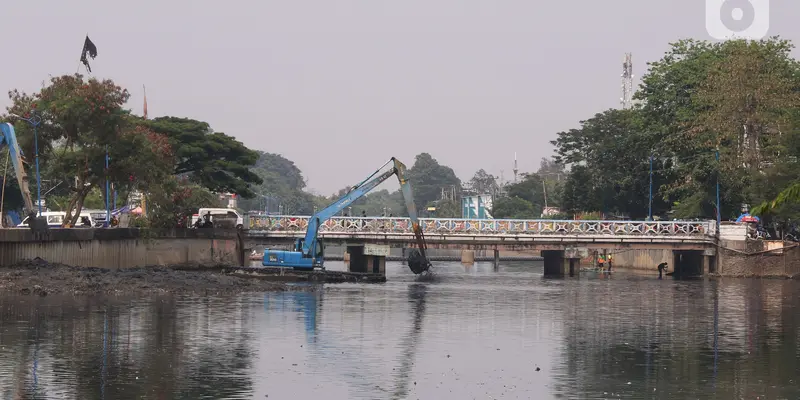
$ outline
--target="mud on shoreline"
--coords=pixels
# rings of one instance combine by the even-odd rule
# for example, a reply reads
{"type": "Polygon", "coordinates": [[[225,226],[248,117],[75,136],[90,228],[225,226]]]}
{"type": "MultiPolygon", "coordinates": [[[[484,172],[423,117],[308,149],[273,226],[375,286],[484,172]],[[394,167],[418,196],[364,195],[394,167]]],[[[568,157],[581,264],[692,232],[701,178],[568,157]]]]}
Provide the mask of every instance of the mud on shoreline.
{"type": "Polygon", "coordinates": [[[50,263],[40,259],[35,259],[7,267],[0,267],[0,293],[45,296],[49,294],[69,294],[78,295],[111,294],[166,293],[221,294],[230,293],[300,290],[311,291],[317,289],[314,285],[294,285],[286,283],[236,276],[225,272],[223,268],[202,268],[195,266],[146,267],[115,270],[99,268],[75,267],[50,263]]]}

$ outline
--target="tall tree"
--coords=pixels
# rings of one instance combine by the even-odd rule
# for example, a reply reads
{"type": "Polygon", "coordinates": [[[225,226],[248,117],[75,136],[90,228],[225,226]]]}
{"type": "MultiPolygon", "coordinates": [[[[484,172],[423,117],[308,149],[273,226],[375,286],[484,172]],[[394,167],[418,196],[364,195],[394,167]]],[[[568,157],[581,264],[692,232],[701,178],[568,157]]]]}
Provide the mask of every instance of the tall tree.
{"type": "MultiPolygon", "coordinates": [[[[649,200],[649,160],[654,151],[654,146],[647,135],[636,110],[608,110],[582,122],[580,128],[559,133],[557,140],[552,142],[556,147],[555,163],[586,167],[576,170],[580,175],[568,180],[570,187],[565,186],[564,193],[566,210],[574,214],[580,211],[600,211],[606,213],[621,213],[633,218],[641,218],[648,214],[649,200]],[[582,190],[590,193],[598,200],[593,202],[577,201],[577,192],[582,190]],[[590,207],[590,209],[576,210],[577,206],[590,207]],[[581,189],[575,185],[585,185],[581,189]]],[[[666,212],[668,203],[663,196],[654,199],[655,214],[666,212]]]]}
{"type": "Polygon", "coordinates": [[[422,153],[416,156],[414,165],[406,172],[413,189],[416,208],[421,209],[441,198],[442,189],[446,190],[456,189],[456,195],[459,196],[461,189],[461,182],[453,170],[449,167],[441,165],[428,153],[422,153]]]}
{"type": "MultiPolygon", "coordinates": [[[[163,178],[164,166],[169,165],[174,154],[165,137],[135,124],[128,111],[123,107],[129,96],[127,91],[109,80],[85,79],[80,74],[52,77],[50,84],[31,95],[16,90],[9,93],[12,103],[8,108],[9,114],[29,116],[34,112],[41,118],[38,138],[42,167],[56,171],[64,177],[65,186],[70,189],[70,199],[66,209],[65,224],[75,224],[86,197],[91,190],[100,186],[107,179],[118,182],[127,182],[134,177],[144,183],[157,181],[163,178]],[[105,166],[107,153],[113,161],[109,170],[105,166]]],[[[33,132],[26,127],[19,131],[20,140],[24,145],[33,143],[33,132]]]]}
{"type": "Polygon", "coordinates": [[[214,192],[222,193],[227,192],[237,194],[245,198],[251,198],[255,196],[251,186],[261,184],[264,180],[251,170],[259,158],[259,153],[249,149],[236,139],[221,132],[214,132],[207,123],[187,118],[169,117],[160,117],[146,121],[146,125],[155,132],[165,135],[173,146],[176,160],[173,172],[177,175],[187,175],[193,181],[214,192]]]}
{"type": "Polygon", "coordinates": [[[677,42],[662,60],[652,65],[637,96],[645,102],[642,113],[648,131],[657,134],[659,155],[673,160],[667,173],[669,180],[662,191],[675,201],[675,216],[697,216],[713,218],[716,213],[716,183],[720,182],[722,217],[734,217],[743,203],[758,202],[764,193],[758,188],[764,169],[777,162],[775,155],[788,156],[787,152],[780,149],[780,144],[787,136],[777,133],[789,131],[792,111],[797,105],[797,63],[789,57],[791,43],[774,38],[760,41],[735,40],[715,43],[685,41],[677,42]]]}
{"type": "Polygon", "coordinates": [[[314,212],[315,204],[314,197],[309,193],[305,192],[306,182],[301,170],[293,162],[278,154],[256,151],[258,157],[250,171],[260,179],[260,183],[251,186],[250,190],[255,194],[250,200],[244,200],[239,203],[244,210],[266,210],[270,212],[277,212],[281,211],[285,214],[305,214],[309,215],[314,212]]]}
{"type": "Polygon", "coordinates": [[[480,195],[485,194],[496,195],[499,188],[495,177],[487,172],[483,169],[479,169],[470,180],[469,183],[470,189],[476,194],[480,195]]]}

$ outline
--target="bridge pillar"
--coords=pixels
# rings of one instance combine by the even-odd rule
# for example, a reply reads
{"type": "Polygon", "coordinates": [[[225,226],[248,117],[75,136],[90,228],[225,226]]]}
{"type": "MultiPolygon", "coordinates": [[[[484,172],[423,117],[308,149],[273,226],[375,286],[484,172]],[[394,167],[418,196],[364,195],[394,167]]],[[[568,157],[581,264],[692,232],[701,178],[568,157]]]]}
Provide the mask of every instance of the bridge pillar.
{"type": "Polygon", "coordinates": [[[376,274],[385,276],[385,261],[389,251],[389,246],[385,246],[368,244],[349,244],[347,247],[346,258],[350,259],[347,265],[349,272],[354,272],[376,274]]]}
{"type": "Polygon", "coordinates": [[[565,264],[564,260],[564,251],[558,250],[541,250],[541,256],[543,257],[544,269],[544,276],[562,276],[566,274],[564,268],[565,264]]]}
{"type": "Polygon", "coordinates": [[[474,264],[475,254],[474,255],[474,250],[462,250],[461,255],[461,262],[465,264],[474,264]]]}
{"type": "Polygon", "coordinates": [[[575,276],[579,275],[580,269],[580,258],[577,258],[573,251],[553,250],[542,250],[541,255],[544,259],[544,276],[575,276]]]}
{"type": "Polygon", "coordinates": [[[493,254],[493,264],[494,270],[498,270],[500,261],[499,249],[494,249],[493,254]]]}

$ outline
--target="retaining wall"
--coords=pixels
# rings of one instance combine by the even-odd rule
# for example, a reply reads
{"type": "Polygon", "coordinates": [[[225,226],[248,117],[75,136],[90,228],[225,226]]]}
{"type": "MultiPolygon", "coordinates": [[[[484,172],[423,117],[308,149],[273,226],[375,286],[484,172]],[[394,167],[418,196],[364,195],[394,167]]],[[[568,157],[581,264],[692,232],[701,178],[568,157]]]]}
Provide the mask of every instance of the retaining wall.
{"type": "Polygon", "coordinates": [[[191,229],[168,231],[147,231],[133,228],[91,229],[74,228],[70,229],[52,229],[46,234],[36,235],[28,229],[0,229],[0,266],[7,266],[29,259],[40,258],[46,261],[74,266],[110,268],[115,269],[145,266],[189,264],[201,265],[216,265],[220,264],[241,265],[243,258],[240,244],[241,240],[233,230],[213,230],[191,229]]]}
{"type": "Polygon", "coordinates": [[[608,251],[612,258],[612,264],[614,268],[620,268],[657,271],[657,267],[661,262],[666,262],[671,266],[673,263],[673,250],[669,249],[628,249],[624,250],[608,251]]]}
{"type": "Polygon", "coordinates": [[[750,242],[733,248],[719,247],[718,252],[718,267],[717,274],[721,276],[746,277],[800,277],[800,248],[795,244],[787,243],[785,248],[775,248],[774,244],[767,241],[747,241],[750,242]],[[746,251],[738,250],[745,247],[746,251]]]}

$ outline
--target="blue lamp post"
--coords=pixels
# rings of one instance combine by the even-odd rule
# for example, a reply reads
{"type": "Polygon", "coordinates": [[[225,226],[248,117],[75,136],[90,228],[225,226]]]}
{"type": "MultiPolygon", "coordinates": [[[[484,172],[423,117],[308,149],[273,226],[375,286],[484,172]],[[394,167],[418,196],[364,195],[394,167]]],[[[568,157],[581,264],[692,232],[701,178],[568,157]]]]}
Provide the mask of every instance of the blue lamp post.
{"type": "Polygon", "coordinates": [[[648,212],[648,221],[653,221],[652,210],[652,203],[653,181],[653,157],[654,156],[650,155],[649,160],[649,189],[648,212]]]}
{"type": "Polygon", "coordinates": [[[105,159],[106,191],[105,201],[106,205],[106,214],[105,227],[109,227],[110,221],[110,212],[111,214],[110,206],[109,169],[109,162],[108,145],[106,145],[105,152],[105,159]]]}
{"type": "Polygon", "coordinates": [[[8,114],[27,122],[33,126],[34,132],[35,160],[36,177],[37,187],[37,199],[38,211],[40,217],[42,212],[41,191],[41,183],[39,165],[38,138],[38,127],[41,123],[41,117],[37,115],[35,110],[31,110],[31,117],[25,118],[15,114],[8,114]]]}
{"type": "MultiPolygon", "coordinates": [[[[716,226],[717,236],[719,233],[721,222],[721,214],[720,193],[719,170],[719,165],[717,164],[716,189],[716,210],[716,226]]],[[[715,158],[718,164],[720,159],[719,151],[718,148],[715,152],[715,158]]]]}

